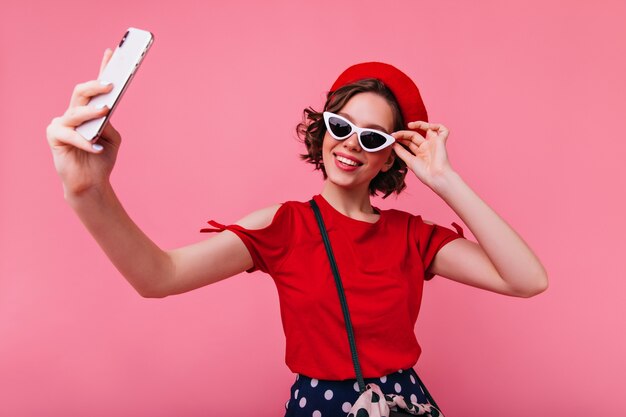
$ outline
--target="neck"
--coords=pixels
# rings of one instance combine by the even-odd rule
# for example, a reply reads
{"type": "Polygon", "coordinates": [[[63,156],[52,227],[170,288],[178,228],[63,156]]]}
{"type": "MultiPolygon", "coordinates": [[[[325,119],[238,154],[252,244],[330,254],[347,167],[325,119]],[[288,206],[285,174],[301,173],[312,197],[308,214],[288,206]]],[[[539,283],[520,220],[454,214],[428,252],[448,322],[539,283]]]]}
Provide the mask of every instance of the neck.
{"type": "Polygon", "coordinates": [[[371,219],[371,216],[375,214],[370,201],[369,188],[349,189],[340,187],[326,180],[321,196],[332,206],[338,211],[347,216],[359,220],[371,219]]]}

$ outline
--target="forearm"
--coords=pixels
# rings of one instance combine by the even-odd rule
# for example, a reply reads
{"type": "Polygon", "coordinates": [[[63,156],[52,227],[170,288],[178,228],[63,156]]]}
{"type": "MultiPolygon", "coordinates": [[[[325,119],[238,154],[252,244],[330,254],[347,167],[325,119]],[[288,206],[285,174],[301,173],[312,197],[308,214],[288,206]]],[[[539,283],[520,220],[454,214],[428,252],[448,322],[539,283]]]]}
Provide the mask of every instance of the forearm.
{"type": "Polygon", "coordinates": [[[521,294],[534,294],[542,291],[546,288],[548,283],[547,274],[543,266],[531,249],[515,231],[469,187],[457,173],[451,170],[443,174],[431,188],[450,206],[469,228],[503,280],[512,288],[521,294]]]}
{"type": "Polygon", "coordinates": [[[118,270],[141,295],[147,297],[159,296],[158,288],[162,287],[164,282],[173,276],[174,266],[168,254],[162,250],[147,237],[132,220],[126,212],[109,184],[105,186],[95,188],[78,196],[66,194],[66,200],[75,211],[83,223],[118,270]]]}

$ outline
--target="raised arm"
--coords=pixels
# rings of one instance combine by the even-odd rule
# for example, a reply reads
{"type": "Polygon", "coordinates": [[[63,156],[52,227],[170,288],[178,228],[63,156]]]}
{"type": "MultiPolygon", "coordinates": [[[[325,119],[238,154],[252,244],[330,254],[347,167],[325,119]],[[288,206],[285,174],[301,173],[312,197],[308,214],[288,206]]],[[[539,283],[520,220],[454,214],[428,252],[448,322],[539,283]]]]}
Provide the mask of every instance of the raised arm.
{"type": "MultiPolygon", "coordinates": [[[[193,290],[241,273],[252,267],[252,259],[245,245],[233,232],[225,231],[201,242],[167,251],[162,250],[144,234],[128,215],[115,195],[109,184],[78,196],[65,196],[84,224],[119,271],[137,291],[143,297],[160,298],[193,290]]],[[[250,229],[262,228],[269,225],[279,206],[275,206],[253,212],[236,223],[250,229]]]]}
{"type": "Polygon", "coordinates": [[[478,241],[477,243],[464,239],[457,239],[443,246],[436,255],[430,267],[430,271],[458,282],[502,294],[520,297],[530,297],[545,291],[548,286],[547,272],[538,258],[517,232],[512,228],[473,191],[452,168],[447,157],[445,144],[449,133],[447,128],[440,124],[416,121],[408,124],[409,128],[424,131],[425,136],[413,131],[401,131],[393,133],[398,142],[394,146],[397,156],[401,158],[420,180],[434,191],[454,210],[470,229],[478,241]]]}

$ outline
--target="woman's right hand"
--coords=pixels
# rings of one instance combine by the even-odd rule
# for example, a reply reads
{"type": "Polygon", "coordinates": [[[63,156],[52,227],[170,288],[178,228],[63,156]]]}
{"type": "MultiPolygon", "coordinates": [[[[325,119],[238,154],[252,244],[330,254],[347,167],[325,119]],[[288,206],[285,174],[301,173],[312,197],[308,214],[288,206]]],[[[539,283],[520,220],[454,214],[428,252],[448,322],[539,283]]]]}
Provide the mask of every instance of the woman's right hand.
{"type": "MultiPolygon", "coordinates": [[[[87,140],[74,129],[85,121],[101,117],[107,114],[109,109],[105,107],[98,109],[93,106],[87,105],[91,97],[111,91],[113,84],[103,85],[98,79],[75,85],[68,108],[62,116],[54,118],[48,126],[46,131],[48,140],[53,156],[55,167],[62,180],[65,189],[66,197],[79,195],[89,190],[108,183],[110,174],[113,168],[121,141],[121,136],[108,122],[97,142],[87,140]]],[[[108,48],[104,54],[100,69],[100,75],[111,57],[112,51],[108,48]]]]}

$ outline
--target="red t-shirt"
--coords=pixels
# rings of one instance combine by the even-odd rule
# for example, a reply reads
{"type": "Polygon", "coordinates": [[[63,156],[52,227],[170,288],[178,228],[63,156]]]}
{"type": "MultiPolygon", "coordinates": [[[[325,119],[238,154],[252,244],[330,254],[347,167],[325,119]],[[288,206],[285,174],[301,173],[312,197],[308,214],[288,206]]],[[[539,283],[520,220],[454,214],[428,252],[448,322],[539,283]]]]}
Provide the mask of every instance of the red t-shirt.
{"type": "MultiPolygon", "coordinates": [[[[424,223],[421,218],[399,210],[377,210],[381,215],[375,224],[353,219],[337,211],[319,194],[314,197],[321,210],[344,287],[353,326],[358,353],[364,377],[377,377],[415,366],[421,350],[413,330],[420,308],[424,279],[431,279],[434,274],[425,272],[442,246],[457,238],[463,238],[463,230],[456,223],[452,223],[458,232],[441,226],[424,223]]],[[[236,225],[223,225],[210,221],[218,229],[202,229],[206,231],[230,230],[239,236],[250,252],[254,265],[248,272],[258,269],[271,275],[278,290],[283,328],[286,336],[286,364],[292,372],[319,379],[341,380],[355,377],[345,325],[336,286],[314,214],[308,202],[288,201],[279,207],[270,225],[262,229],[252,230],[236,225]]]]}

